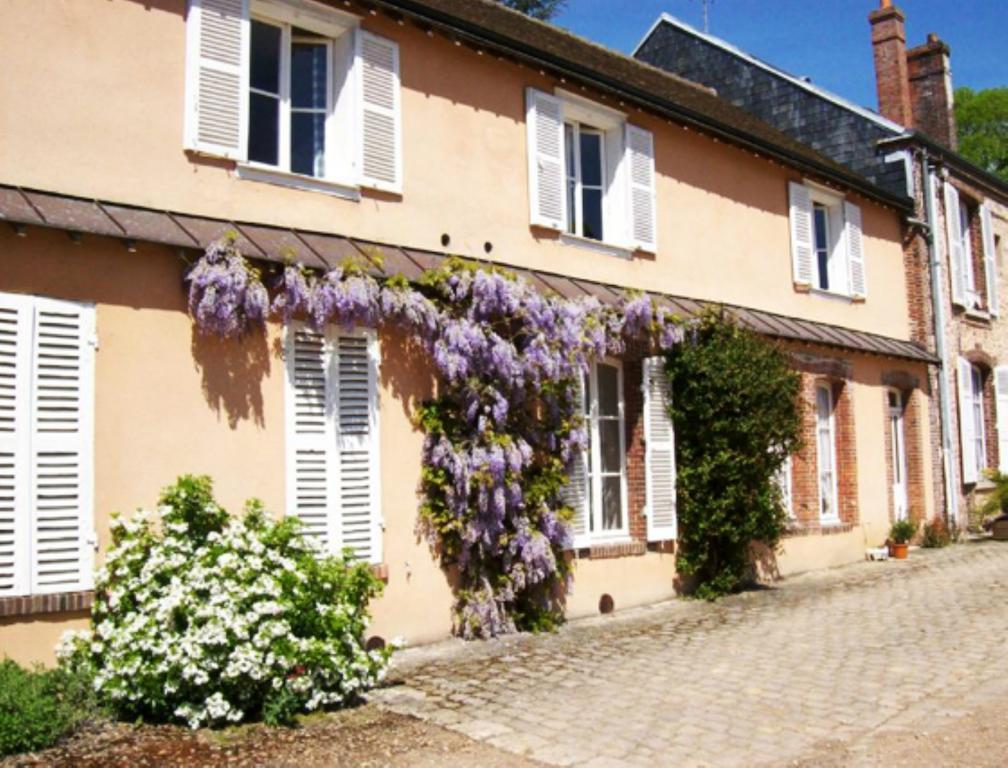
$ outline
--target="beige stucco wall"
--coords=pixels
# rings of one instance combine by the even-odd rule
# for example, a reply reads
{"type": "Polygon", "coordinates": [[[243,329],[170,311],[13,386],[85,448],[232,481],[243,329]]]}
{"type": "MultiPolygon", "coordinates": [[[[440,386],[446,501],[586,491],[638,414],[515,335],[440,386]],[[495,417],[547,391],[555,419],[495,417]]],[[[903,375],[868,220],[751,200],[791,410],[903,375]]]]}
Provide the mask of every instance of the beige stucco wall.
{"type": "MultiPolygon", "coordinates": [[[[558,85],[538,73],[375,16],[364,19],[365,26],[400,42],[403,81],[404,195],[366,193],[360,202],[238,179],[227,163],[189,157],[182,150],[184,51],[183,0],[0,0],[0,45],[6,65],[0,87],[0,115],[0,182],[218,217],[291,226],[440,251],[441,233],[450,233],[453,251],[483,256],[483,242],[492,241],[494,259],[599,280],[758,307],[906,338],[908,329],[898,214],[858,198],[863,211],[869,297],[863,305],[793,291],[785,182],[800,175],[774,163],[633,110],[628,119],[655,132],[658,179],[659,254],[627,260],[557,243],[554,235],[528,227],[523,89],[558,85]],[[46,45],[25,30],[46,29],[46,45]]],[[[183,471],[213,475],[221,502],[235,511],[248,496],[259,496],[270,510],[282,511],[284,499],[283,366],[277,354],[278,328],[267,338],[230,346],[194,337],[181,286],[182,260],[172,249],[142,244],[133,255],[115,241],[89,236],[77,247],[63,234],[29,227],[27,239],[0,227],[0,290],[97,302],[95,505],[100,546],[107,546],[107,514],[154,504],[159,489],[183,471]]],[[[430,391],[425,368],[404,357],[395,339],[383,338],[381,403],[383,491],[388,588],[374,607],[374,633],[418,643],[441,637],[449,631],[451,595],[446,578],[415,531],[421,436],[409,422],[410,401],[430,391]]],[[[858,362],[855,375],[861,505],[865,532],[787,542],[782,558],[822,565],[862,556],[863,540],[879,538],[884,495],[883,429],[878,381],[882,362],[858,362]]],[[[644,557],[578,561],[569,614],[590,615],[604,592],[613,595],[617,609],[673,595],[674,557],[651,552],[644,557]]],[[[49,658],[58,629],[80,624],[80,618],[50,617],[0,625],[0,651],[23,661],[49,658]]]]}
{"type": "Polygon", "coordinates": [[[439,251],[442,233],[449,234],[454,252],[484,257],[483,242],[493,243],[492,258],[599,280],[769,309],[905,338],[908,332],[898,214],[862,199],[869,298],[864,304],[796,292],[792,285],[786,182],[801,175],[769,161],[630,108],[628,119],[655,132],[659,254],[630,260],[558,243],[553,233],[529,228],[524,93],[528,85],[550,90],[560,84],[533,71],[378,16],[366,16],[364,26],[398,41],[401,47],[404,195],[368,193],[358,202],[236,178],[228,162],[188,157],[182,148],[185,50],[183,0],[42,0],[34,3],[0,0],[5,23],[0,30],[0,50],[5,51],[5,76],[0,81],[0,104],[20,105],[0,112],[0,182],[222,217],[333,232],[439,251]],[[46,46],[23,30],[46,28],[46,46]]]}

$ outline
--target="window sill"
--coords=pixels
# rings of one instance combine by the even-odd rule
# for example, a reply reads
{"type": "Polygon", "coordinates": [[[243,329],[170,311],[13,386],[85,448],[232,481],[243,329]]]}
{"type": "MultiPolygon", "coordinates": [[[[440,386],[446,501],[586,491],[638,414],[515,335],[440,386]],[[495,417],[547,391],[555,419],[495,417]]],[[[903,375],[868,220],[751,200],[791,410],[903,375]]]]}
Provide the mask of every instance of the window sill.
{"type": "Polygon", "coordinates": [[[95,594],[93,590],[21,596],[0,598],[0,618],[89,611],[93,603],[95,594]]]}
{"type": "Polygon", "coordinates": [[[644,555],[648,549],[645,542],[627,537],[616,539],[600,540],[596,542],[588,542],[572,548],[577,556],[589,559],[606,559],[644,555]]]}
{"type": "Polygon", "coordinates": [[[813,287],[809,287],[807,292],[826,299],[838,301],[849,304],[862,303],[865,301],[864,297],[855,296],[848,294],[835,291],[820,289],[813,287]]]}
{"type": "Polygon", "coordinates": [[[564,245],[578,247],[616,257],[623,258],[628,260],[633,257],[634,249],[588,238],[564,232],[559,235],[559,241],[564,245]]]}
{"type": "Polygon", "coordinates": [[[967,319],[986,324],[991,323],[991,316],[987,311],[973,308],[964,308],[963,313],[967,319]]]}
{"type": "Polygon", "coordinates": [[[237,163],[236,168],[236,174],[239,179],[268,183],[308,191],[318,192],[353,201],[359,201],[361,197],[360,189],[357,185],[345,184],[330,180],[281,171],[273,168],[251,164],[237,163]]]}
{"type": "Polygon", "coordinates": [[[854,524],[839,521],[805,522],[796,520],[792,520],[787,522],[783,537],[796,537],[818,535],[825,535],[838,534],[850,532],[854,528],[854,524]]]}

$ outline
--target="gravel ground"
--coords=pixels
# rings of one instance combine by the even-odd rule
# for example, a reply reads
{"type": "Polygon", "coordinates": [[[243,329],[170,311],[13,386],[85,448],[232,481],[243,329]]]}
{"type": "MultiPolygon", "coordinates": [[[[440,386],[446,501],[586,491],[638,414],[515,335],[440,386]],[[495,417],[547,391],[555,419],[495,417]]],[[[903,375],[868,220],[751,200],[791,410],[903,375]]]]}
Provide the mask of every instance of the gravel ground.
{"type": "Polygon", "coordinates": [[[79,733],[60,746],[31,755],[23,755],[0,761],[0,766],[52,766],[80,768],[144,768],[148,766],[185,766],[191,768],[262,766],[309,768],[386,768],[439,768],[450,765],[489,768],[537,768],[540,764],[411,717],[399,715],[368,705],[359,708],[305,718],[299,728],[271,728],[261,725],[250,725],[218,731],[193,731],[173,726],[135,726],[119,723],[99,723],[79,733]]]}

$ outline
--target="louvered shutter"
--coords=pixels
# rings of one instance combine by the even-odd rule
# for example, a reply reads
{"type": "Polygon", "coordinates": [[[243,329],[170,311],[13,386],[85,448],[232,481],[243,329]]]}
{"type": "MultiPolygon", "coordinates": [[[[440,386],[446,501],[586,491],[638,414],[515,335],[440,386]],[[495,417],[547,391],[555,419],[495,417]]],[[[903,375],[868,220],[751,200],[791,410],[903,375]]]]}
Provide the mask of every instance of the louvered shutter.
{"type": "Polygon", "coordinates": [[[799,183],[789,182],[789,212],[793,269],[793,280],[796,285],[812,286],[813,276],[814,234],[811,196],[808,188],[799,183]]]}
{"type": "MultiPolygon", "coordinates": [[[[568,481],[562,490],[562,502],[573,510],[573,517],[571,523],[572,545],[575,549],[587,546],[589,534],[590,494],[587,462],[588,458],[584,451],[577,450],[571,458],[568,468],[568,481]]],[[[576,398],[587,425],[587,414],[584,381],[583,377],[578,379],[576,387],[576,398]]]]}
{"type": "Polygon", "coordinates": [[[976,482],[977,478],[972,389],[972,370],[970,362],[963,358],[958,358],[958,382],[960,411],[959,412],[961,453],[963,477],[963,482],[967,484],[976,482]]]}
{"type": "Polygon", "coordinates": [[[999,460],[999,472],[1008,473],[1008,365],[996,366],[995,373],[996,407],[996,414],[999,460]]]}
{"type": "Polygon", "coordinates": [[[625,143],[630,185],[630,207],[631,241],[634,247],[656,253],[656,187],[654,145],[652,132],[627,124],[625,128],[625,143]]]}
{"type": "Polygon", "coordinates": [[[29,592],[30,533],[29,508],[29,390],[31,339],[33,312],[29,298],[0,293],[0,596],[23,595],[29,592]]]}
{"type": "Polygon", "coordinates": [[[185,148],[199,152],[243,161],[246,157],[248,64],[249,58],[249,13],[248,0],[190,0],[187,18],[185,136],[185,148]]]}
{"type": "Polygon", "coordinates": [[[338,498],[340,546],[352,548],[357,558],[374,563],[382,562],[382,523],[380,509],[380,478],[378,442],[377,373],[377,339],[373,333],[352,335],[340,334],[336,340],[337,349],[338,489],[338,498]]]}
{"type": "Polygon", "coordinates": [[[952,303],[961,306],[966,306],[965,270],[959,206],[959,194],[952,184],[946,182],[944,186],[945,212],[950,268],[951,292],[952,303]]]}
{"type": "Polygon", "coordinates": [[[31,542],[32,558],[31,589],[34,594],[92,588],[94,545],[93,499],[94,307],[36,298],[31,371],[31,542]]]}
{"type": "Polygon", "coordinates": [[[866,298],[866,274],[864,258],[862,223],[861,212],[858,206],[848,202],[844,202],[845,238],[847,249],[850,293],[853,297],[866,298]]]}
{"type": "Polygon", "coordinates": [[[394,42],[358,29],[356,36],[356,65],[360,132],[359,158],[360,182],[363,186],[396,193],[402,192],[401,124],[400,91],[399,46],[394,42]]]}
{"type": "Polygon", "coordinates": [[[943,255],[943,246],[941,233],[937,226],[937,217],[940,211],[938,188],[939,183],[937,174],[932,172],[930,175],[930,200],[934,218],[932,222],[932,246],[934,250],[932,262],[938,265],[934,279],[937,280],[941,270],[946,268],[944,264],[943,255]]]}
{"type": "Polygon", "coordinates": [[[334,361],[326,336],[300,324],[292,324],[288,329],[285,354],[287,379],[286,416],[287,430],[287,514],[295,516],[302,522],[304,532],[328,552],[336,551],[338,537],[334,519],[330,512],[335,506],[336,465],[335,460],[336,441],[333,393],[328,385],[334,361]]]}
{"type": "Polygon", "coordinates": [[[564,158],[564,118],[562,101],[544,92],[529,87],[526,92],[526,121],[529,176],[530,218],[531,224],[563,231],[566,227],[567,217],[566,173],[564,158]]]}
{"type": "Polygon", "coordinates": [[[647,502],[647,535],[649,541],[671,540],[677,537],[675,446],[673,424],[669,413],[670,387],[663,357],[651,357],[643,360],[645,470],[647,502]]]}
{"type": "Polygon", "coordinates": [[[998,316],[999,312],[998,282],[997,265],[994,235],[989,206],[985,204],[980,207],[982,235],[984,254],[984,267],[986,284],[988,311],[992,316],[998,316]]]}

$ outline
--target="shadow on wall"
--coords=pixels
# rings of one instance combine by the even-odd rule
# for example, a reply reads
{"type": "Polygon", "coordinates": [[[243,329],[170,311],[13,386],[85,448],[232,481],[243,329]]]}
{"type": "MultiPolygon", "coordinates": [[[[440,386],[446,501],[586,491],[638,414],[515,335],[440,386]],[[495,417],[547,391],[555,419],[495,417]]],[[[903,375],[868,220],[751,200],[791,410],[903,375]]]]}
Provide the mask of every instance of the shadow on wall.
{"type": "Polygon", "coordinates": [[[191,350],[195,367],[201,373],[203,394],[207,402],[219,417],[222,413],[226,416],[229,427],[235,429],[239,422],[252,418],[258,427],[265,427],[262,381],[270,372],[270,354],[267,336],[261,333],[253,333],[239,340],[222,340],[214,336],[200,333],[194,324],[191,331],[191,350]]]}

